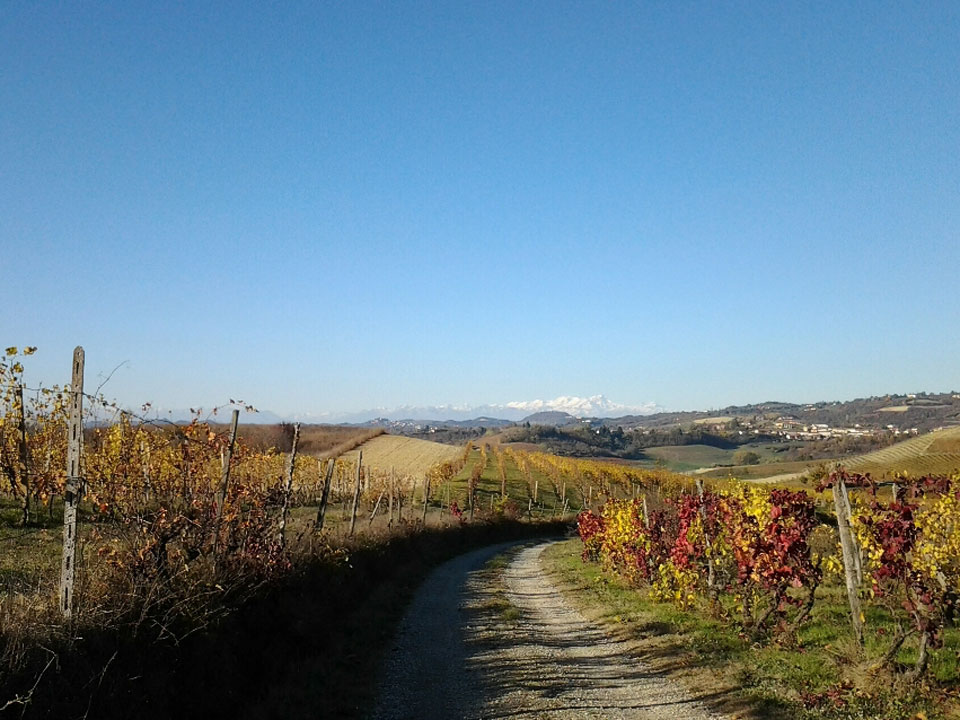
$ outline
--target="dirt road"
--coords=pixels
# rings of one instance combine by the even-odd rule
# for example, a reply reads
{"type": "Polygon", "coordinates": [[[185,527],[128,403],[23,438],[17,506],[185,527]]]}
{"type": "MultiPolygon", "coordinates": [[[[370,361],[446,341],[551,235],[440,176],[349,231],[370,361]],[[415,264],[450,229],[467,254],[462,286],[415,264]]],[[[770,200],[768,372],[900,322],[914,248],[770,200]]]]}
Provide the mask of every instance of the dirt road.
{"type": "Polygon", "coordinates": [[[557,719],[590,718],[661,720],[721,720],[723,716],[710,711],[670,678],[651,672],[629,654],[626,644],[613,640],[568,604],[540,565],[545,543],[523,546],[503,571],[484,569],[488,560],[512,546],[504,545],[483,549],[453,559],[434,571],[419,591],[402,624],[383,677],[375,720],[399,720],[403,718],[553,718],[557,719]]]}

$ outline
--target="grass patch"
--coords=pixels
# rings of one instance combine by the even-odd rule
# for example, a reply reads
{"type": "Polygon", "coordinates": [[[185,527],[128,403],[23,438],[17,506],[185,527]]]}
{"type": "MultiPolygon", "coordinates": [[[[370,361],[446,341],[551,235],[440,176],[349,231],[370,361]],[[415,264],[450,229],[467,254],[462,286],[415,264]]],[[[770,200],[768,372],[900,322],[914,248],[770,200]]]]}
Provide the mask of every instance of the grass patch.
{"type": "MultiPolygon", "coordinates": [[[[605,571],[596,563],[582,563],[580,540],[574,539],[548,547],[544,561],[586,615],[607,625],[617,637],[633,642],[640,657],[656,670],[674,673],[699,688],[714,687],[726,697],[719,709],[737,717],[764,718],[911,720],[923,712],[927,718],[960,718],[958,663],[960,636],[955,628],[947,629],[944,648],[935,651],[929,679],[921,684],[908,685],[894,673],[872,670],[883,653],[894,626],[885,609],[871,606],[867,611],[867,644],[861,657],[853,641],[842,588],[832,586],[821,589],[811,620],[800,628],[795,642],[760,646],[742,636],[733,608],[723,607],[713,612],[705,605],[686,611],[650,599],[645,589],[633,587],[616,574],[605,571]],[[820,694],[822,701],[814,706],[803,700],[820,694]]],[[[912,647],[902,650],[897,660],[909,664],[917,652],[912,647]]]]}
{"type": "Polygon", "coordinates": [[[504,572],[522,548],[512,548],[504,552],[498,554],[486,561],[483,573],[488,576],[489,581],[485,584],[494,590],[490,591],[489,596],[480,607],[496,614],[502,623],[516,623],[522,616],[521,610],[512,603],[507,597],[507,592],[503,577],[504,572]]]}

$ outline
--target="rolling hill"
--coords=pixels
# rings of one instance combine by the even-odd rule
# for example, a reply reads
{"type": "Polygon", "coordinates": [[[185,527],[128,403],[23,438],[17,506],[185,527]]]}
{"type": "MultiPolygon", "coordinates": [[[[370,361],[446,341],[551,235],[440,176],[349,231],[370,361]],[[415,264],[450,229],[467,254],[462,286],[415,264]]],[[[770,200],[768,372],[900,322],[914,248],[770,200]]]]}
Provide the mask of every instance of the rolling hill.
{"type": "Polygon", "coordinates": [[[712,469],[702,474],[707,477],[736,477],[741,479],[775,483],[796,480],[819,465],[831,467],[840,462],[849,471],[872,474],[875,478],[890,477],[899,472],[913,476],[928,475],[949,475],[960,471],[960,427],[951,427],[916,436],[879,450],[847,458],[799,463],[769,463],[751,466],[737,466],[712,469]]]}

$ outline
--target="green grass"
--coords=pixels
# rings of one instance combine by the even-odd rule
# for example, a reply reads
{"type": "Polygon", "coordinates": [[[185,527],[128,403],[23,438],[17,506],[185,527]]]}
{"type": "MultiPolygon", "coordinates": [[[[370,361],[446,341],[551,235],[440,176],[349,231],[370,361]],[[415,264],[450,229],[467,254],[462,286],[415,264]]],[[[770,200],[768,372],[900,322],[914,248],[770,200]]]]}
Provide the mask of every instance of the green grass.
{"type": "MultiPolygon", "coordinates": [[[[62,545],[62,501],[55,502],[52,515],[45,506],[32,509],[30,525],[21,527],[21,513],[19,501],[9,496],[0,496],[0,595],[10,592],[28,593],[54,586],[59,580],[62,545]]],[[[87,532],[85,527],[81,525],[81,532],[87,532]]]]}
{"type": "Polygon", "coordinates": [[[491,592],[480,609],[488,610],[496,613],[501,622],[512,623],[520,619],[522,613],[507,597],[505,586],[502,579],[504,570],[508,567],[520,549],[514,548],[503,553],[496,555],[486,562],[483,571],[492,580],[485,585],[496,589],[491,592]]]}
{"type": "Polygon", "coordinates": [[[649,459],[636,462],[638,466],[651,468],[661,465],[669,470],[680,473],[717,466],[733,466],[735,453],[742,450],[755,452],[760,456],[762,461],[773,461],[777,456],[776,452],[777,446],[766,444],[749,444],[733,449],[724,449],[702,444],[652,447],[645,449],[644,453],[649,459]]]}
{"type": "Polygon", "coordinates": [[[753,465],[741,465],[726,467],[719,467],[703,474],[703,477],[724,478],[731,477],[741,479],[761,479],[788,473],[802,473],[822,462],[829,466],[837,461],[834,460],[819,460],[815,461],[770,462],[753,465]]]}
{"type": "MultiPolygon", "coordinates": [[[[650,599],[646,590],[633,587],[618,575],[603,570],[598,564],[580,561],[580,541],[575,539],[550,547],[545,554],[548,566],[561,577],[578,605],[631,640],[640,640],[643,657],[655,664],[667,658],[686,668],[695,684],[718,683],[728,689],[733,688],[746,705],[736,711],[754,718],[911,718],[920,710],[930,718],[960,718],[960,705],[953,699],[960,688],[960,631],[952,627],[946,631],[944,647],[934,652],[926,685],[907,686],[897,673],[872,669],[887,648],[894,626],[888,611],[878,606],[866,607],[866,645],[861,656],[853,640],[844,590],[834,583],[820,589],[811,619],[801,627],[794,641],[779,643],[772,641],[760,646],[742,636],[733,603],[721,601],[721,610],[712,612],[705,603],[688,612],[650,599]],[[800,704],[801,693],[823,693],[848,680],[854,686],[846,698],[850,715],[808,710],[800,704]]],[[[904,668],[911,668],[916,656],[915,642],[904,647],[896,659],[904,668]]]]}

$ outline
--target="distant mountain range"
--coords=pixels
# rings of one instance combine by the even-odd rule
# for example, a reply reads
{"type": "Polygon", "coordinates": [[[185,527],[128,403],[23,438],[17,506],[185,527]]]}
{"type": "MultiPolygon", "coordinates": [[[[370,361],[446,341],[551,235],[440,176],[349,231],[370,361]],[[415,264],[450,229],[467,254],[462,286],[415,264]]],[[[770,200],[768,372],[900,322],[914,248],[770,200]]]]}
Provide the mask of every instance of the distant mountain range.
{"type": "MultiPolygon", "coordinates": [[[[941,426],[960,425],[960,393],[919,393],[910,395],[894,394],[852,400],[802,404],[781,402],[770,402],[702,411],[667,412],[652,403],[639,407],[631,407],[611,402],[601,395],[584,398],[563,396],[550,401],[531,401],[471,407],[462,406],[400,407],[389,410],[379,409],[353,413],[307,414],[284,416],[268,411],[253,413],[241,412],[241,422],[268,424],[291,422],[365,425],[399,429],[432,426],[497,428],[514,423],[525,423],[560,426],[589,421],[593,424],[627,428],[638,426],[656,428],[737,417],[791,418],[806,423],[824,423],[834,426],[885,426],[889,424],[899,427],[926,430],[941,426]]],[[[156,410],[150,417],[176,422],[187,421],[194,415],[188,410],[156,410]]],[[[230,418],[229,409],[221,409],[215,419],[224,423],[230,418]]]]}
{"type": "MultiPolygon", "coordinates": [[[[551,412],[565,413],[576,418],[584,417],[607,418],[628,415],[647,415],[662,410],[654,402],[638,406],[629,406],[613,402],[601,394],[588,397],[563,396],[550,400],[515,401],[502,404],[491,404],[475,406],[460,405],[422,406],[401,406],[393,408],[378,408],[356,412],[291,414],[283,416],[270,411],[260,411],[256,413],[241,413],[241,423],[257,423],[272,424],[282,422],[345,424],[383,424],[384,420],[448,425],[467,424],[473,426],[485,426],[484,421],[500,424],[524,421],[527,417],[538,413],[551,412]]],[[[156,416],[165,420],[184,421],[193,417],[188,409],[156,410],[156,416]]],[[[229,410],[221,410],[216,419],[229,418],[229,410]]]]}

